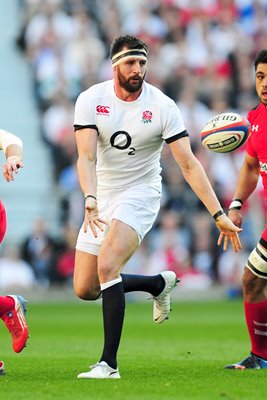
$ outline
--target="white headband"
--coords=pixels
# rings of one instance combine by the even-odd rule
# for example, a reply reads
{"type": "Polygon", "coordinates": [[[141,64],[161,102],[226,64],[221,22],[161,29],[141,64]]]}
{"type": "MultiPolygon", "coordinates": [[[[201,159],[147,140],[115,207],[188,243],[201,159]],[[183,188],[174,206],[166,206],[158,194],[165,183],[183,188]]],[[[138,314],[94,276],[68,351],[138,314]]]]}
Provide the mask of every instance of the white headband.
{"type": "Polygon", "coordinates": [[[112,58],[112,66],[114,67],[128,59],[133,57],[136,58],[144,60],[147,60],[147,51],[143,48],[141,49],[126,49],[119,52],[115,54],[112,58]]]}

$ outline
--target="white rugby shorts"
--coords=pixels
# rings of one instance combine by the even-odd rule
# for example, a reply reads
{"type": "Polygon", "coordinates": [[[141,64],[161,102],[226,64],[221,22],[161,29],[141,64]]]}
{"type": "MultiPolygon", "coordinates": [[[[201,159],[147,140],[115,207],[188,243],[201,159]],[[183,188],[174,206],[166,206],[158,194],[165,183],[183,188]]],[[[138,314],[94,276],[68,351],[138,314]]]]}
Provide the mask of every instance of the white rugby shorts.
{"type": "Polygon", "coordinates": [[[96,227],[98,235],[96,239],[89,227],[86,234],[83,229],[83,224],[80,229],[77,240],[76,249],[85,252],[96,255],[98,255],[100,250],[101,244],[109,230],[112,219],[116,219],[121,221],[133,228],[137,233],[140,244],[144,237],[151,228],[156,218],[160,208],[160,204],[161,192],[157,189],[148,185],[140,185],[128,188],[122,191],[113,190],[112,192],[98,193],[97,198],[98,203],[99,217],[107,221],[109,225],[108,226],[104,225],[104,231],[102,232],[96,227]]]}

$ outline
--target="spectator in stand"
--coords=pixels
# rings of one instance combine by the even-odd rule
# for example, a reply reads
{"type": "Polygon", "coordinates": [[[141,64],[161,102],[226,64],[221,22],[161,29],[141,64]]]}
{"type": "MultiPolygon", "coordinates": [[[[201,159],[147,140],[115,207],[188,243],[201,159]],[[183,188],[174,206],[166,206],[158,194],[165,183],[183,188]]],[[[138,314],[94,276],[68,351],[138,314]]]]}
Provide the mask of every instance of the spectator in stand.
{"type": "Polygon", "coordinates": [[[58,283],[69,285],[73,283],[73,277],[75,257],[75,245],[78,231],[69,225],[64,225],[64,234],[65,242],[61,249],[58,253],[57,258],[55,264],[54,278],[58,283]]]}
{"type": "Polygon", "coordinates": [[[37,284],[42,287],[47,288],[50,284],[50,276],[53,270],[54,266],[54,259],[57,249],[57,245],[56,240],[49,234],[46,222],[43,218],[38,218],[34,223],[32,231],[22,244],[22,255],[23,259],[29,263],[32,267],[36,278],[37,284]]]}
{"type": "Polygon", "coordinates": [[[11,290],[15,289],[20,290],[28,290],[34,288],[35,283],[35,277],[31,267],[27,262],[21,259],[20,250],[19,246],[12,244],[4,247],[0,261],[0,286],[1,290],[11,290]]]}

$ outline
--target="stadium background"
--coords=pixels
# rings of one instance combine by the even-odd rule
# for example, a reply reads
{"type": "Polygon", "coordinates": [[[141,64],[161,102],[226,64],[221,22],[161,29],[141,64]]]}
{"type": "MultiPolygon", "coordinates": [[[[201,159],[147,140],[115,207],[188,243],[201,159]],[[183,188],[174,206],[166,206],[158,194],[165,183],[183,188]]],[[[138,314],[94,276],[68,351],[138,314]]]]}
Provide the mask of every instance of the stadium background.
{"type": "MultiPolygon", "coordinates": [[[[234,111],[244,115],[258,102],[254,88],[253,60],[257,51],[267,46],[267,1],[237,0],[107,0],[10,0],[0,2],[0,81],[1,101],[0,114],[1,128],[12,131],[23,139],[25,148],[24,168],[10,185],[1,182],[1,196],[7,208],[9,225],[6,239],[0,250],[0,292],[16,287],[23,292],[31,291],[33,297],[51,291],[72,295],[71,288],[75,240],[83,215],[83,198],[80,192],[75,169],[76,153],[73,129],[73,107],[78,94],[92,84],[112,77],[112,72],[109,57],[109,46],[114,37],[123,33],[138,35],[149,43],[150,50],[147,80],[159,88],[176,101],[180,108],[196,155],[201,161],[225,209],[231,200],[236,182],[236,176],[243,157],[243,149],[230,154],[208,153],[200,143],[199,133],[209,118],[221,112],[234,111]]],[[[154,227],[126,268],[128,272],[152,274],[165,269],[174,270],[182,279],[180,290],[176,292],[188,297],[206,295],[237,297],[241,295],[240,278],[247,255],[255,245],[264,223],[260,184],[244,209],[245,223],[241,237],[244,251],[236,255],[230,250],[224,254],[216,245],[218,233],[212,219],[185,182],[165,146],[162,154],[163,180],[162,208],[154,227]]]]}

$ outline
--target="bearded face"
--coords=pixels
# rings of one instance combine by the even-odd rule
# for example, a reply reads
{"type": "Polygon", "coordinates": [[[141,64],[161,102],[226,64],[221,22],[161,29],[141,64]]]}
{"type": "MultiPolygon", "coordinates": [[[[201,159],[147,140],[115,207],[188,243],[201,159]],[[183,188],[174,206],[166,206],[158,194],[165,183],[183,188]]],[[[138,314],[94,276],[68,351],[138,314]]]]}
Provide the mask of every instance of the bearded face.
{"type": "Polygon", "coordinates": [[[142,86],[145,76],[145,72],[143,76],[136,74],[132,76],[128,77],[123,73],[119,65],[118,68],[117,73],[119,84],[123,89],[130,93],[134,93],[140,90],[142,86]]]}

